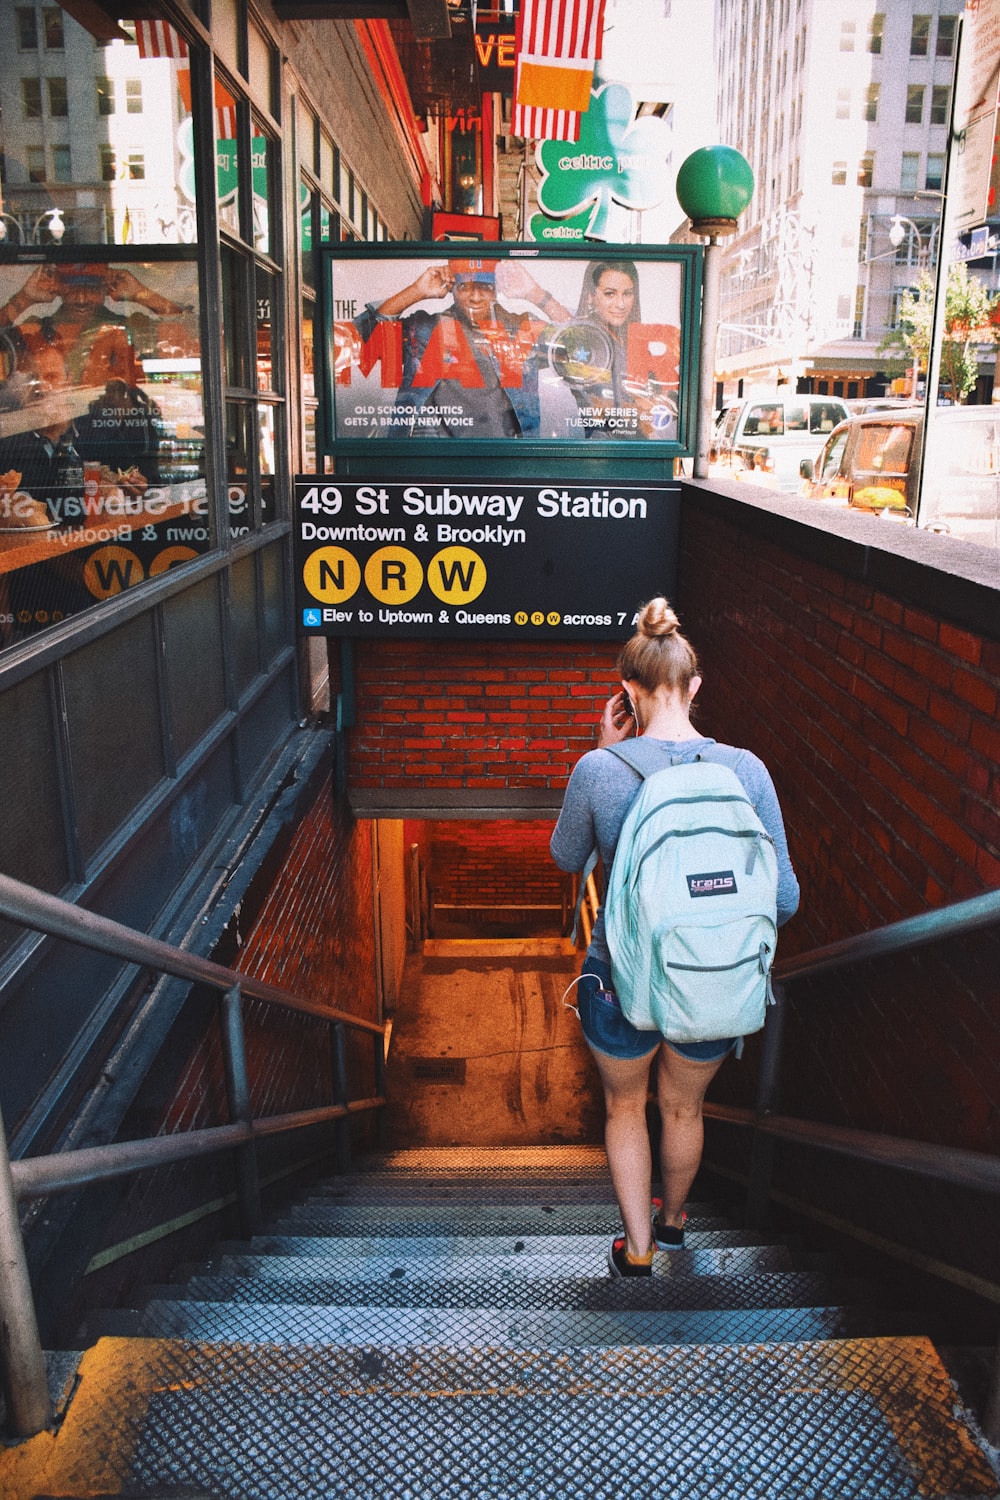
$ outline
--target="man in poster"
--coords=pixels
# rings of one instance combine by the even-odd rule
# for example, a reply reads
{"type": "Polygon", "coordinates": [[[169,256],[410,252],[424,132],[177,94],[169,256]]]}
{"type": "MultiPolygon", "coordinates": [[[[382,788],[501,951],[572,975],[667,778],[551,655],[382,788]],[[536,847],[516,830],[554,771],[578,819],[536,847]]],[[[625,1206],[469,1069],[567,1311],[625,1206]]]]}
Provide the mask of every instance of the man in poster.
{"type": "Polygon", "coordinates": [[[542,331],[571,317],[565,306],[538,284],[523,264],[481,259],[463,259],[427,266],[414,281],[376,306],[369,303],[353,323],[362,342],[363,364],[378,356],[383,361],[383,382],[397,385],[396,401],[380,430],[380,435],[479,438],[537,437],[539,430],[538,362],[535,353],[542,331]],[[508,311],[498,300],[498,273],[504,296],[536,305],[543,317],[508,311]],[[452,300],[438,312],[414,306],[450,296],[452,300]],[[387,370],[397,367],[397,378],[386,379],[387,370]]]}

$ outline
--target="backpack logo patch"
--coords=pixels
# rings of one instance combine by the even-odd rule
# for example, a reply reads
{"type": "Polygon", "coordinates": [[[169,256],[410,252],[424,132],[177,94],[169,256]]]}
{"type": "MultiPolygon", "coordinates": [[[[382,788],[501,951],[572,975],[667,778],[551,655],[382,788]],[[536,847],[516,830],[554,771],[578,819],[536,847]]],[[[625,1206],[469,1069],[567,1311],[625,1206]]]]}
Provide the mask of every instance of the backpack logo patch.
{"type": "Polygon", "coordinates": [[[738,888],[733,870],[727,870],[700,874],[690,874],[686,877],[690,897],[704,897],[737,893],[738,888]]]}

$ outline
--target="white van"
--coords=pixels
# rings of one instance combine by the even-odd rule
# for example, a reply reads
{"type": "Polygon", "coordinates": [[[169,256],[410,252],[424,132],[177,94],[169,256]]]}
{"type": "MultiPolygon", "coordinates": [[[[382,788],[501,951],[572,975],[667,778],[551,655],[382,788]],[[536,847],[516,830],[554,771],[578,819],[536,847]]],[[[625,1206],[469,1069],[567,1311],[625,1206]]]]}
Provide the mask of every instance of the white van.
{"type": "Polygon", "coordinates": [[[827,435],[849,415],[845,402],[835,397],[794,394],[790,392],[746,398],[720,412],[713,435],[710,457],[715,473],[751,478],[767,487],[793,493],[798,491],[800,481],[799,466],[801,459],[816,459],[827,435]]]}

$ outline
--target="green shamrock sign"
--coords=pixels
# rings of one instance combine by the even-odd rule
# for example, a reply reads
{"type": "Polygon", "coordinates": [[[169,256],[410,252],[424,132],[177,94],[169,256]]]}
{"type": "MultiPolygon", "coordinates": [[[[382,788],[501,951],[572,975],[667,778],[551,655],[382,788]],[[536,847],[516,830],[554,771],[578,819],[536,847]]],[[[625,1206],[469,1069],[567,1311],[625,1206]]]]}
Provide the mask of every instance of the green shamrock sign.
{"type": "Polygon", "coordinates": [[[630,90],[621,83],[608,83],[593,90],[589,110],[582,115],[578,142],[544,141],[536,154],[543,176],[536,194],[541,211],[559,219],[588,210],[587,237],[598,240],[610,239],[614,204],[637,210],[650,208],[661,202],[667,186],[668,130],[665,120],[651,115],[634,120],[634,104],[630,90]]]}

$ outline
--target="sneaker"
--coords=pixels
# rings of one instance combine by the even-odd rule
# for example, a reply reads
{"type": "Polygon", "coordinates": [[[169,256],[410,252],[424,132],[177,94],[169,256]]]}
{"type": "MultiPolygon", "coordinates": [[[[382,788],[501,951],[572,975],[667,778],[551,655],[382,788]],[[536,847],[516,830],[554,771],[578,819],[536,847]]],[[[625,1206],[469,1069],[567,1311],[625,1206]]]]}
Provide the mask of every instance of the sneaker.
{"type": "Polygon", "coordinates": [[[647,1259],[632,1262],[627,1256],[625,1235],[620,1235],[613,1240],[607,1256],[610,1274],[616,1278],[635,1277],[648,1277],[652,1275],[652,1264],[653,1252],[651,1248],[647,1259]]]}
{"type": "Polygon", "coordinates": [[[684,1248],[684,1240],[685,1234],[684,1225],[687,1219],[687,1213],[682,1213],[682,1225],[678,1227],[664,1224],[659,1217],[660,1210],[662,1206],[662,1200],[653,1198],[652,1231],[655,1248],[661,1250],[670,1250],[684,1248]]]}

